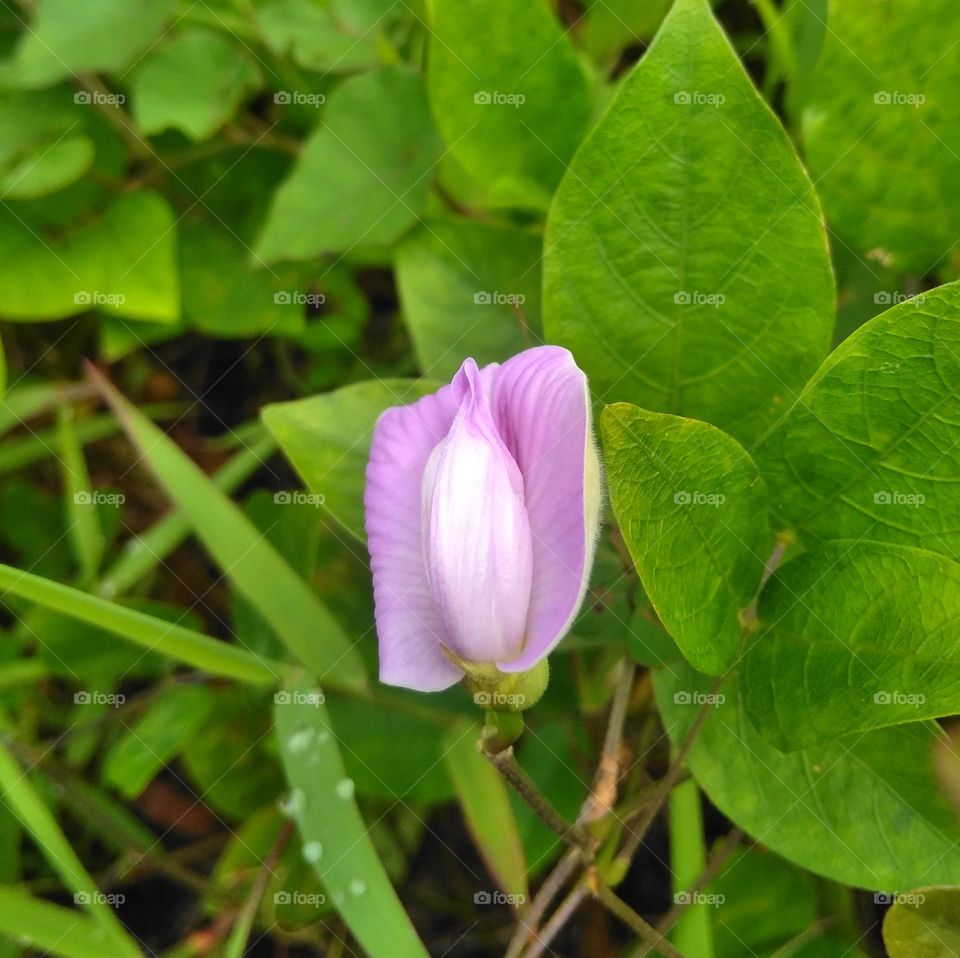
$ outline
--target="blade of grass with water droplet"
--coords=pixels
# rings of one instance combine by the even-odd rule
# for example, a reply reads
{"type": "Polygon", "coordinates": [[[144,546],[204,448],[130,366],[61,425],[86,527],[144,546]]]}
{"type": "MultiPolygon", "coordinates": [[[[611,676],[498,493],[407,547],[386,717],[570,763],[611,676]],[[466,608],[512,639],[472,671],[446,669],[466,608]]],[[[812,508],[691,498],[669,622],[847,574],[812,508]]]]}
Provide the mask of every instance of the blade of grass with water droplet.
{"type": "Polygon", "coordinates": [[[321,693],[304,678],[290,683],[276,696],[275,723],[287,778],[292,790],[286,807],[298,823],[305,859],[312,864],[336,908],[370,958],[429,958],[400,902],[381,863],[355,801],[352,781],[347,777],[336,738],[330,724],[321,693]]]}

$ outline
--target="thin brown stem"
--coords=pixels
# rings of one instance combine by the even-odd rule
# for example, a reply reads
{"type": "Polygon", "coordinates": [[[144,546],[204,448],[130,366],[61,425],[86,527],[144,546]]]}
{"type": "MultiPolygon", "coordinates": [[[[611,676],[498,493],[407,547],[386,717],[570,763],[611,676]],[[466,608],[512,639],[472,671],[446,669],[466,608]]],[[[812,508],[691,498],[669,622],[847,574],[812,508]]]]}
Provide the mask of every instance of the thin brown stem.
{"type": "MultiPolygon", "coordinates": [[[[675,786],[685,771],[685,762],[712,705],[706,701],[699,710],[665,775],[657,781],[655,790],[645,810],[641,813],[637,825],[630,829],[629,836],[616,857],[624,871],[643,841],[651,825],[675,786]]],[[[710,690],[715,693],[725,679],[721,676],[710,690]]]]}
{"type": "Polygon", "coordinates": [[[568,823],[543,794],[516,760],[512,745],[502,750],[494,752],[483,750],[486,756],[510,785],[548,827],[566,842],[589,857],[593,856],[594,842],[578,825],[568,823]]]}
{"type": "Polygon", "coordinates": [[[572,917],[586,896],[589,890],[585,882],[580,882],[572,888],[542,930],[536,936],[523,958],[540,958],[563,928],[572,917]]]}
{"type": "Polygon", "coordinates": [[[592,788],[578,815],[577,823],[587,823],[595,821],[607,815],[614,808],[621,771],[621,750],[624,728],[631,692],[633,688],[635,671],[633,663],[625,659],[619,665],[620,672],[612,700],[610,713],[603,748],[592,788]]]}
{"type": "Polygon", "coordinates": [[[659,932],[636,912],[601,880],[597,879],[593,883],[595,896],[608,910],[636,933],[644,941],[660,952],[666,958],[687,958],[659,932]]]}
{"type": "MultiPolygon", "coordinates": [[[[672,906],[656,924],[656,930],[664,935],[668,934],[693,902],[696,895],[717,875],[744,838],[744,833],[739,829],[734,829],[724,838],[723,842],[711,855],[704,869],[687,891],[682,900],[672,906]]],[[[646,943],[632,958],[644,958],[652,951],[652,946],[646,943]]]]}
{"type": "Polygon", "coordinates": [[[504,958],[518,958],[526,946],[537,936],[540,923],[545,913],[582,861],[582,855],[578,847],[567,851],[552,870],[542,884],[529,908],[520,917],[520,921],[508,946],[504,958]]]}

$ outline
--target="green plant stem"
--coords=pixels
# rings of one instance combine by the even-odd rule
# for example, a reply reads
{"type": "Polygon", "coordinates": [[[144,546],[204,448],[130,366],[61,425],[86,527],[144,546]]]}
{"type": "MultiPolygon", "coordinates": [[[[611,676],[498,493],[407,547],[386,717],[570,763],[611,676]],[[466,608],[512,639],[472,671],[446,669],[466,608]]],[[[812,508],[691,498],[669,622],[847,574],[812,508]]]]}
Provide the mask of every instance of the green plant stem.
{"type": "MultiPolygon", "coordinates": [[[[651,944],[666,958],[686,958],[685,954],[672,944],[616,894],[604,882],[598,881],[594,890],[595,897],[613,914],[634,931],[643,941],[651,944]]],[[[709,958],[705,953],[691,952],[691,958],[709,958]]]]}
{"type": "Polygon", "coordinates": [[[594,842],[580,827],[567,822],[542,793],[533,781],[521,767],[515,757],[512,745],[495,753],[483,748],[483,753],[497,769],[506,781],[552,831],[570,845],[581,850],[588,857],[592,856],[594,849],[594,842]]]}
{"type": "MultiPolygon", "coordinates": [[[[695,781],[691,780],[677,786],[672,792],[669,804],[670,834],[670,860],[674,901],[685,901],[685,896],[698,893],[688,891],[706,868],[706,852],[699,790],[695,781]]],[[[672,939],[678,948],[698,958],[714,958],[713,935],[709,905],[705,902],[694,902],[689,904],[674,928],[672,939]]]]}

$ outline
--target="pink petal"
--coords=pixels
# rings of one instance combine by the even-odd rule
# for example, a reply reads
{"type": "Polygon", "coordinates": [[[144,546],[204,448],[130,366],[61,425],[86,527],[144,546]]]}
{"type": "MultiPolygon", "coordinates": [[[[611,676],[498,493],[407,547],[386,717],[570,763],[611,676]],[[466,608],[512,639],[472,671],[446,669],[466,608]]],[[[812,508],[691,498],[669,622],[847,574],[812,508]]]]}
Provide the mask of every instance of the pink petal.
{"type": "Polygon", "coordinates": [[[532,575],[531,534],[524,503],[524,483],[516,463],[501,439],[491,415],[487,376],[482,376],[474,361],[468,358],[453,382],[455,392],[463,398],[448,436],[435,449],[427,465],[423,486],[423,519],[427,572],[442,620],[447,645],[463,659],[488,663],[517,657],[523,646],[532,575]]]}
{"type": "Polygon", "coordinates": [[[533,541],[533,576],[524,650],[518,658],[497,663],[501,670],[511,672],[524,671],[548,654],[571,627],[585,594],[591,568],[600,511],[599,462],[592,434],[590,402],[586,378],[567,349],[546,345],[520,353],[493,371],[492,404],[494,419],[523,476],[525,503],[533,541]]]}
{"type": "Polygon", "coordinates": [[[440,651],[444,633],[427,578],[421,532],[421,479],[432,451],[448,433],[457,412],[458,400],[451,385],[410,405],[386,409],[375,426],[366,477],[365,501],[366,527],[373,579],[379,649],[381,682],[423,691],[439,691],[456,683],[463,673],[440,651]]]}

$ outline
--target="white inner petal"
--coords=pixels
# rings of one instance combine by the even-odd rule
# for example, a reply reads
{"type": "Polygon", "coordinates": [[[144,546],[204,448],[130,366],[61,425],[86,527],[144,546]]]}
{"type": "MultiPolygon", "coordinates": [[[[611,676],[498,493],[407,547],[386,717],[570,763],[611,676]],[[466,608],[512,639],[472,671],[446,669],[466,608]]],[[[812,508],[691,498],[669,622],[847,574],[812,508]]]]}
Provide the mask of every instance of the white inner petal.
{"type": "Polygon", "coordinates": [[[423,475],[423,531],[428,575],[450,649],[469,661],[494,662],[516,657],[522,651],[532,579],[532,538],[523,499],[523,482],[518,466],[499,437],[477,381],[473,381],[449,434],[435,449],[423,475]]]}

